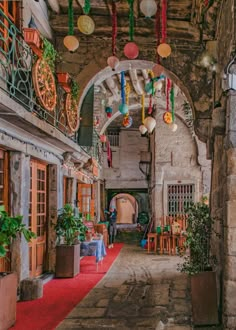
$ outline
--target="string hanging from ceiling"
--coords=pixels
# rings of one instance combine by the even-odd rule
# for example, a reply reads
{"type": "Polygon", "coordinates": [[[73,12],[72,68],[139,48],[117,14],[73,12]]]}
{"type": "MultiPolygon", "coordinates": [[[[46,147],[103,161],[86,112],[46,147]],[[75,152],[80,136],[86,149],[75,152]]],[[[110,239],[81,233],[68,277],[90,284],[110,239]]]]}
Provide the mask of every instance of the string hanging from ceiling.
{"type": "Polygon", "coordinates": [[[128,113],[128,107],[126,103],[125,104],[126,99],[125,94],[125,74],[123,70],[121,73],[121,99],[122,103],[119,106],[119,110],[121,114],[126,115],[124,114],[128,113]]]}
{"type": "Polygon", "coordinates": [[[141,119],[142,123],[139,127],[139,130],[142,135],[146,133],[147,131],[147,129],[144,124],[145,116],[145,94],[143,93],[141,97],[141,119]]]}
{"type": "Polygon", "coordinates": [[[85,0],[84,6],[83,7],[83,11],[84,15],[82,15],[78,18],[77,25],[79,30],[84,34],[89,35],[93,33],[95,28],[95,25],[93,20],[89,15],[88,17],[90,10],[91,6],[90,4],[90,0],[85,0]]]}
{"type": "Polygon", "coordinates": [[[172,122],[172,113],[168,110],[170,110],[170,102],[169,104],[170,98],[171,81],[169,78],[166,78],[166,110],[163,116],[163,119],[166,124],[171,124],[172,122]]]}
{"type": "MultiPolygon", "coordinates": [[[[129,114],[129,110],[125,115],[122,123],[125,128],[127,128],[131,127],[131,126],[133,122],[132,118],[129,114]]],[[[127,81],[125,87],[125,95],[126,101],[126,105],[129,106],[129,99],[131,88],[130,89],[130,85],[127,81]]]]}
{"type": "Polygon", "coordinates": [[[63,42],[65,47],[71,52],[73,52],[79,47],[79,43],[78,39],[74,36],[74,21],[73,16],[74,18],[73,7],[73,0],[68,0],[68,35],[64,38],[63,42]]]}
{"type": "Polygon", "coordinates": [[[175,122],[175,105],[174,100],[175,102],[174,90],[174,86],[172,81],[172,84],[170,92],[171,109],[172,118],[172,122],[169,126],[170,130],[174,132],[176,131],[178,126],[177,125],[175,122]]]}
{"type": "Polygon", "coordinates": [[[170,45],[166,43],[167,33],[167,0],[162,0],[161,16],[162,20],[161,28],[162,38],[160,45],[157,48],[157,53],[163,58],[167,58],[171,53],[171,49],[170,45]]]}
{"type": "Polygon", "coordinates": [[[119,64],[119,60],[116,56],[116,47],[117,29],[117,14],[116,5],[115,1],[112,1],[112,56],[110,56],[107,60],[108,67],[109,65],[114,72],[117,68],[119,64]]]}
{"type": "Polygon", "coordinates": [[[139,53],[139,49],[138,47],[134,41],[134,4],[134,0],[128,0],[129,6],[129,38],[130,42],[127,43],[124,48],[124,52],[125,56],[129,59],[134,59],[138,57],[139,53]]]}

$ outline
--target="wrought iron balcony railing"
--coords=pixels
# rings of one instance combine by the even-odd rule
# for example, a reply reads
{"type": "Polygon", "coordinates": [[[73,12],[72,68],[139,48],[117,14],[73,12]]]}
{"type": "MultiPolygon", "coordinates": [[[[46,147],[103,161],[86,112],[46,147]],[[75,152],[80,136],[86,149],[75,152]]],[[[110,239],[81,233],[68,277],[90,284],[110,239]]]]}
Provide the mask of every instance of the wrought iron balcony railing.
{"type": "Polygon", "coordinates": [[[55,127],[73,140],[76,140],[76,133],[71,132],[70,128],[67,123],[65,108],[65,99],[67,95],[61,87],[57,84],[56,85],[57,100],[55,108],[50,111],[41,106],[36,95],[32,75],[32,70],[36,62],[37,58],[33,53],[30,47],[25,42],[22,33],[0,9],[0,90],[4,90],[8,95],[21,105],[28,111],[38,118],[47,122],[55,127]]]}

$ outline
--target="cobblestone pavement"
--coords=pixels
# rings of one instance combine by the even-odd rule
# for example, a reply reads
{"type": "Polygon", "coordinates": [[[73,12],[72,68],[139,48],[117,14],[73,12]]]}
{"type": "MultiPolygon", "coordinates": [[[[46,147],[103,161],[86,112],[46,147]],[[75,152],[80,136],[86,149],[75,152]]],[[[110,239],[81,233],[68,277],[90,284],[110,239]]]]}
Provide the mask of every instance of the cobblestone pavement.
{"type": "Polygon", "coordinates": [[[133,245],[125,245],[109,272],[105,276],[91,292],[78,304],[61,324],[57,328],[57,330],[78,329],[115,329],[124,330],[128,329],[183,330],[192,330],[191,323],[190,284],[187,276],[176,271],[177,265],[180,259],[176,256],[148,254],[147,251],[133,245]]]}

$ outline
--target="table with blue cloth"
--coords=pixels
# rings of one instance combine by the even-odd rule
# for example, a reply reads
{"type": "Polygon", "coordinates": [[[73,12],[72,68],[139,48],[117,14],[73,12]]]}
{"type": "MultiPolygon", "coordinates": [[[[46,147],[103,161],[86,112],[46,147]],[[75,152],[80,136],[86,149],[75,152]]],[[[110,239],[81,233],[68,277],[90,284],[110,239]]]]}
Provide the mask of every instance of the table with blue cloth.
{"type": "Polygon", "coordinates": [[[81,242],[80,247],[80,255],[83,256],[95,256],[96,258],[96,264],[103,259],[106,255],[106,250],[105,245],[103,239],[99,239],[97,240],[87,241],[81,242]]]}

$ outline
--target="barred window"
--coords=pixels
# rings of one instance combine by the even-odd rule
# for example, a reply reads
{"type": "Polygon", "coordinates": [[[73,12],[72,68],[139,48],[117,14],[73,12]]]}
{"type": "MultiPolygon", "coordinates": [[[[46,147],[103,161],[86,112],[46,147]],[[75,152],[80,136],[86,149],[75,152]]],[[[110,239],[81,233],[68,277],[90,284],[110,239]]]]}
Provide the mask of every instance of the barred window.
{"type": "Polygon", "coordinates": [[[167,191],[168,197],[167,195],[168,201],[168,215],[170,216],[174,216],[184,214],[184,210],[190,203],[194,201],[194,193],[195,189],[194,184],[168,184],[167,187],[167,191]]]}
{"type": "Polygon", "coordinates": [[[119,147],[119,131],[117,130],[109,130],[108,133],[108,138],[111,146],[118,147],[119,147]]]}

